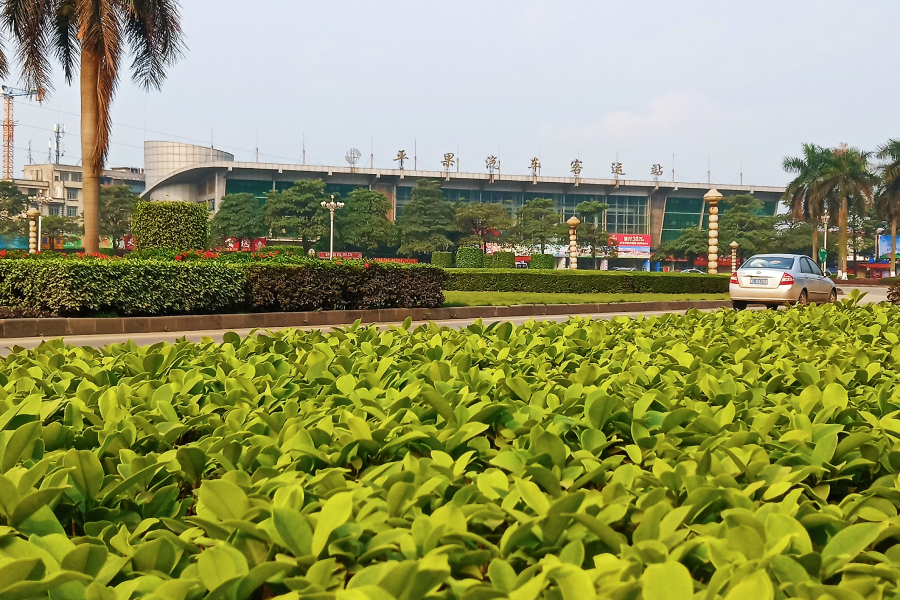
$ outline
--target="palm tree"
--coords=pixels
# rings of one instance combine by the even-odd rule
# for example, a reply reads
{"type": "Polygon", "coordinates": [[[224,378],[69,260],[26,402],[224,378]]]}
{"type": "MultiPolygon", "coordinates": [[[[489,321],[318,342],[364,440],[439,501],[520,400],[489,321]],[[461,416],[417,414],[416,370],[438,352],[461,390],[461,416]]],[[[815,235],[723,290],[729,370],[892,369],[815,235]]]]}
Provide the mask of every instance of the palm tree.
{"type": "MultiPolygon", "coordinates": [[[[131,66],[134,81],[146,89],[159,89],[166,75],[166,71],[181,55],[184,47],[178,0],[4,0],[2,22],[11,32],[16,44],[26,86],[42,93],[51,89],[51,58],[60,60],[67,83],[71,84],[80,61],[81,131],[83,174],[85,252],[98,252],[99,184],[110,141],[110,108],[118,81],[120,64],[125,53],[130,50],[134,57],[131,66]]],[[[0,56],[0,75],[6,76],[8,70],[6,60],[0,56]]]]}
{"type": "Polygon", "coordinates": [[[896,277],[897,229],[897,223],[900,218],[900,140],[892,139],[878,149],[877,158],[885,162],[879,168],[880,182],[875,200],[879,215],[890,222],[891,230],[890,275],[896,277]]]}
{"type": "Polygon", "coordinates": [[[847,279],[848,220],[849,216],[849,199],[854,197],[865,206],[870,206],[873,199],[873,190],[878,178],[871,171],[869,163],[872,153],[859,150],[843,144],[838,148],[830,150],[818,177],[811,187],[810,198],[813,203],[825,202],[829,207],[833,215],[836,210],[838,217],[839,236],[838,247],[838,274],[841,279],[847,279]]]}
{"type": "Polygon", "coordinates": [[[812,221],[812,256],[816,257],[818,246],[818,230],[817,223],[824,213],[824,203],[820,201],[812,201],[811,190],[815,187],[830,151],[814,144],[803,144],[803,157],[786,157],[783,162],[783,167],[786,172],[797,174],[787,187],[782,202],[791,209],[794,221],[812,221]]]}

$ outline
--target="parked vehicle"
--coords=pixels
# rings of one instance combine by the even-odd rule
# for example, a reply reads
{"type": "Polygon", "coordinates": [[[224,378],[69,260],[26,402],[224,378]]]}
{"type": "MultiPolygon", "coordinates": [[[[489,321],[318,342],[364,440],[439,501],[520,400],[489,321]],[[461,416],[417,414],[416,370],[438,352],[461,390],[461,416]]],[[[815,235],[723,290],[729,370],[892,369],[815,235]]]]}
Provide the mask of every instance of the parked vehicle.
{"type": "Polygon", "coordinates": [[[633,272],[637,270],[636,268],[632,267],[615,267],[610,270],[614,271],[633,272]]]}
{"type": "Polygon", "coordinates": [[[837,301],[837,292],[834,282],[823,274],[820,268],[808,256],[785,254],[752,255],[731,277],[729,289],[733,307],[738,310],[745,309],[748,304],[756,303],[776,307],[780,304],[797,304],[805,305],[811,302],[821,303],[837,301]]]}
{"type": "Polygon", "coordinates": [[[704,272],[699,269],[693,268],[687,268],[689,269],[684,269],[680,271],[680,273],[697,274],[704,274],[704,272]]]}

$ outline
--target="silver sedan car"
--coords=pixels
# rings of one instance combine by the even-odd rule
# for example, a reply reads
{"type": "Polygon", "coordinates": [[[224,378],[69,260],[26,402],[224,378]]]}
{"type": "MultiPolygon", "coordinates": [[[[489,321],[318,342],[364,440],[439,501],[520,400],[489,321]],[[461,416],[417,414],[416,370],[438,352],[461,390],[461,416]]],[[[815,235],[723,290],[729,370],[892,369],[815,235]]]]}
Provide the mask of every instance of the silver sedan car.
{"type": "Polygon", "coordinates": [[[833,302],[838,298],[834,282],[823,274],[821,270],[812,259],[803,255],[779,254],[762,254],[751,257],[731,277],[729,290],[734,309],[742,310],[749,304],[764,304],[771,307],[776,307],[780,304],[801,304],[833,302]]]}

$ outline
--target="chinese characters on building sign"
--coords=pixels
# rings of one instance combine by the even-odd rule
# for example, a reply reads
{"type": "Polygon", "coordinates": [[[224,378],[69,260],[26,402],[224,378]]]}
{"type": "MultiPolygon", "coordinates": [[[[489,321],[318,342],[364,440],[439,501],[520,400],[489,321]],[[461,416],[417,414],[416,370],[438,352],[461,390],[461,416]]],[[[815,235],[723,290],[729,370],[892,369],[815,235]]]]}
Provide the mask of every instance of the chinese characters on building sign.
{"type": "Polygon", "coordinates": [[[651,173],[654,177],[654,180],[658,180],[659,176],[663,175],[663,170],[660,164],[654,164],[651,169],[651,173]]]}
{"type": "Polygon", "coordinates": [[[404,161],[408,158],[405,150],[398,150],[397,157],[393,160],[399,162],[399,169],[402,170],[404,169],[404,161]]]}

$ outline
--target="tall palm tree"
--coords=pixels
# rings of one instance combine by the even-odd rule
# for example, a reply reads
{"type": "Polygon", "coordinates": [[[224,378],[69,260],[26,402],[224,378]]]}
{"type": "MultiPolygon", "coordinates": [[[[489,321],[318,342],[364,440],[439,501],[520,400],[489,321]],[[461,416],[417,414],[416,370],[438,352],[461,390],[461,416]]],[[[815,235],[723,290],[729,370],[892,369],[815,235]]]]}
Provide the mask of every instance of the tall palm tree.
{"type": "MultiPolygon", "coordinates": [[[[80,61],[81,132],[84,208],[85,252],[98,252],[99,184],[110,141],[110,108],[118,81],[120,64],[125,53],[130,51],[134,57],[131,66],[133,80],[147,90],[160,88],[168,69],[181,55],[184,47],[178,0],[3,0],[2,23],[11,32],[22,67],[24,83],[29,88],[43,92],[51,90],[51,59],[59,60],[67,83],[71,84],[80,61]]],[[[7,61],[0,57],[0,75],[7,75],[7,61]]]]}
{"type": "Polygon", "coordinates": [[[825,202],[832,213],[837,212],[839,232],[838,250],[838,274],[841,279],[847,279],[848,222],[849,218],[849,199],[855,197],[866,206],[871,205],[873,198],[873,189],[877,182],[877,176],[871,171],[869,163],[872,153],[849,147],[844,143],[838,148],[830,150],[818,178],[811,188],[810,198],[814,203],[825,202]]]}
{"type": "Polygon", "coordinates": [[[811,192],[815,187],[830,152],[828,149],[812,144],[804,144],[802,157],[786,157],[783,162],[783,167],[785,171],[796,175],[786,189],[781,201],[791,210],[794,221],[812,221],[812,256],[816,256],[818,248],[818,232],[817,223],[824,213],[824,203],[820,200],[815,202],[812,198],[811,192]]]}
{"type": "Polygon", "coordinates": [[[897,229],[897,223],[900,218],[900,140],[892,139],[880,147],[876,157],[885,162],[878,169],[880,180],[875,200],[879,215],[890,222],[891,228],[890,272],[892,277],[896,277],[897,229]]]}

